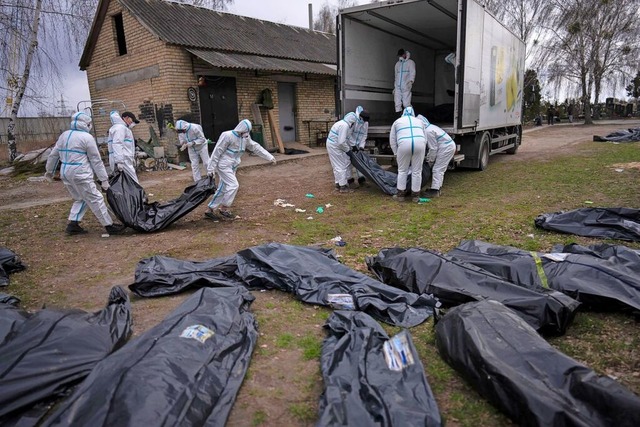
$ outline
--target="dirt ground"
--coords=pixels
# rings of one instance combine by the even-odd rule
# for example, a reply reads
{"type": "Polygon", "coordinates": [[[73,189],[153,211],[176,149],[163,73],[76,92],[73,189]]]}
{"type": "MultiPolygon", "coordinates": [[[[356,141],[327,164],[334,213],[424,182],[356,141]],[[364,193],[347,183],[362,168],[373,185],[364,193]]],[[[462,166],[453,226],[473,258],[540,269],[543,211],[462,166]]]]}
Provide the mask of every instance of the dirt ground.
{"type": "MultiPolygon", "coordinates": [[[[238,169],[240,189],[232,210],[241,218],[232,222],[214,223],[203,218],[204,205],[158,234],[140,234],[130,230],[123,236],[102,237],[102,229],[89,211],[83,223],[90,233],[76,238],[63,235],[70,202],[62,182],[41,183],[0,177],[0,218],[4,218],[0,224],[0,246],[6,246],[18,253],[29,267],[27,272],[12,276],[10,286],[1,291],[9,293],[23,285],[23,308],[34,309],[47,305],[94,310],[102,308],[111,286],[132,284],[135,266],[139,260],[154,255],[165,255],[183,259],[201,260],[232,254],[249,246],[271,242],[291,243],[296,238],[284,221],[276,228],[264,229],[262,221],[279,217],[282,208],[274,205],[274,200],[282,198],[308,211],[304,215],[312,215],[317,205],[327,203],[340,204],[340,196],[334,192],[332,173],[328,158],[325,154],[287,160],[279,155],[277,166],[268,166],[245,155],[243,162],[252,166],[238,169]],[[305,198],[306,193],[314,193],[315,199],[305,198]],[[31,239],[24,239],[25,230],[31,239]],[[12,215],[1,215],[8,210],[12,215]]],[[[322,339],[322,327],[327,314],[315,307],[292,303],[293,297],[273,292],[255,292],[256,300],[253,305],[260,327],[260,339],[249,371],[228,422],[231,426],[312,424],[318,396],[322,388],[317,360],[301,360],[302,348],[283,342],[282,337],[292,337],[293,342],[309,336],[322,339]],[[303,324],[290,324],[289,318],[304,319],[303,324]],[[309,422],[304,423],[305,411],[310,411],[309,422]],[[313,397],[300,401],[300,393],[313,397]]],[[[526,130],[518,153],[514,156],[498,155],[491,158],[489,168],[493,162],[516,162],[549,158],[557,154],[570,152],[575,144],[612,131],[639,126],[640,120],[625,120],[592,126],[559,124],[526,130]]],[[[151,200],[168,200],[178,196],[193,179],[188,169],[183,171],[143,172],[139,177],[151,200]]],[[[153,299],[132,298],[135,336],[158,323],[189,295],[153,299]]]]}

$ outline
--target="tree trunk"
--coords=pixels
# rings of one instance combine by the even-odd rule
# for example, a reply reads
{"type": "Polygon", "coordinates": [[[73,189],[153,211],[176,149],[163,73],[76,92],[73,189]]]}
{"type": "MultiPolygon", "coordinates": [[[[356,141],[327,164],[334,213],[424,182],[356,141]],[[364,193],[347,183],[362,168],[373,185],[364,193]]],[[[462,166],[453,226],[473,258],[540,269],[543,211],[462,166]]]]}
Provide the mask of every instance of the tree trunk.
{"type": "Polygon", "coordinates": [[[40,15],[42,7],[42,0],[36,0],[36,4],[34,10],[33,24],[31,30],[29,44],[24,66],[23,74],[18,84],[16,94],[14,99],[8,124],[7,133],[10,161],[13,162],[17,156],[17,151],[15,135],[14,131],[21,102],[25,92],[29,77],[33,57],[38,45],[38,34],[40,19],[40,15]]]}
{"type": "Polygon", "coordinates": [[[581,78],[582,90],[583,95],[582,99],[584,107],[584,116],[585,124],[593,124],[593,121],[591,117],[590,94],[588,90],[586,71],[583,70],[581,78]]]}

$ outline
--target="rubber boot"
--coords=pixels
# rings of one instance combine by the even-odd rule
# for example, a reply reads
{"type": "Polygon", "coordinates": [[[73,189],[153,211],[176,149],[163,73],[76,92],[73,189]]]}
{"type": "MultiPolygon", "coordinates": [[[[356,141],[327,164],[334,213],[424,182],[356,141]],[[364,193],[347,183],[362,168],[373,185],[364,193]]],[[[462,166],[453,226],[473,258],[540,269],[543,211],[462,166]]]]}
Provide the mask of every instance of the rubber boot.
{"type": "Polygon", "coordinates": [[[66,233],[70,235],[86,234],[87,232],[86,230],[81,227],[78,221],[70,221],[67,226],[66,229],[66,233]]]}
{"type": "Polygon", "coordinates": [[[109,225],[105,226],[105,230],[106,230],[108,234],[121,234],[126,228],[126,226],[121,224],[111,224],[113,225],[109,225]]]}

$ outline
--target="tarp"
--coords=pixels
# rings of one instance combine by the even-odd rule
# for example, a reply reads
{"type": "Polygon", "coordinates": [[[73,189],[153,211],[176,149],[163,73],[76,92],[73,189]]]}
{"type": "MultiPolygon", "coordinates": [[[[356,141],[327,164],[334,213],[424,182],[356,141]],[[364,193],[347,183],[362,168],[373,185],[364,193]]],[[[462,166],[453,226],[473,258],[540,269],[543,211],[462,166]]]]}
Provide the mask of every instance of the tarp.
{"type": "MultiPolygon", "coordinates": [[[[375,160],[363,151],[356,151],[358,152],[349,151],[348,154],[351,160],[352,165],[368,179],[377,185],[385,194],[392,195],[397,194],[397,174],[383,169],[375,160]]],[[[431,169],[425,161],[422,166],[422,179],[421,188],[427,185],[431,176],[431,169]]],[[[411,176],[409,176],[407,182],[407,189],[411,189],[411,176]]]]}
{"type": "Polygon", "coordinates": [[[200,262],[183,261],[164,257],[153,257],[140,261],[136,268],[135,282],[129,286],[132,292],[144,297],[168,295],[199,287],[244,286],[254,289],[275,289],[294,294],[301,301],[312,304],[352,309],[365,312],[379,320],[398,326],[409,327],[422,323],[434,313],[439,301],[430,296],[407,292],[388,286],[338,262],[332,250],[272,243],[239,251],[234,257],[226,257],[200,262]]]}
{"type": "Polygon", "coordinates": [[[589,237],[606,238],[640,242],[640,209],[626,208],[620,208],[582,208],[570,211],[542,214],[535,218],[535,226],[543,229],[589,237]]]}
{"type": "Polygon", "coordinates": [[[382,327],[367,314],[348,311],[334,311],[325,324],[328,335],[322,345],[321,368],[325,388],[320,399],[318,426],[359,426],[363,425],[396,426],[441,426],[442,422],[436,401],[426,378],[423,366],[408,331],[404,330],[390,339],[382,327]]]}
{"type": "Polygon", "coordinates": [[[612,132],[603,137],[594,134],[593,141],[603,142],[607,141],[612,142],[633,142],[640,141],[640,127],[638,128],[632,128],[624,130],[620,130],[612,132]]]}
{"type": "Polygon", "coordinates": [[[115,215],[127,226],[141,232],[155,232],[163,229],[192,211],[210,197],[215,191],[216,187],[214,178],[206,177],[188,187],[184,191],[177,199],[164,203],[145,203],[146,195],[144,189],[125,173],[121,172],[115,174],[110,181],[110,187],[107,191],[107,200],[115,215]]]}
{"type": "Polygon", "coordinates": [[[636,427],[640,425],[640,398],[636,395],[609,377],[597,375],[594,371],[556,350],[514,312],[496,301],[487,300],[463,305],[450,310],[436,325],[436,343],[441,356],[475,388],[481,396],[488,400],[521,426],[595,426],[636,427]]]}
{"type": "MultiPolygon", "coordinates": [[[[44,309],[32,314],[21,312],[25,317],[11,332],[0,345],[0,425],[14,419],[37,403],[57,398],[86,377],[96,364],[125,343],[131,333],[131,317],[129,301],[125,290],[119,287],[113,287],[110,293],[108,303],[104,309],[94,313],[89,313],[79,310],[62,310],[44,309]]],[[[15,315],[15,311],[0,309],[0,316],[15,315]]]]}
{"type": "Polygon", "coordinates": [[[552,253],[531,252],[507,246],[493,245],[485,242],[468,240],[463,242],[456,248],[447,254],[453,257],[477,266],[524,287],[536,287],[543,286],[559,291],[576,299],[588,307],[599,311],[629,309],[640,311],[640,252],[623,246],[603,244],[586,247],[573,244],[565,246],[557,245],[553,248],[552,253]]]}
{"type": "Polygon", "coordinates": [[[5,286],[9,285],[9,274],[10,274],[24,270],[26,267],[21,261],[17,254],[5,247],[0,246],[0,286],[5,286]]]}
{"type": "Polygon", "coordinates": [[[254,317],[248,310],[254,297],[242,287],[231,288],[201,289],[191,296],[163,321],[99,363],[85,380],[47,421],[45,426],[204,426],[224,426],[247,369],[257,338],[257,331],[254,317]]]}
{"type": "Polygon", "coordinates": [[[367,258],[366,262],[370,270],[377,275],[380,280],[389,285],[405,290],[422,294],[433,294],[446,306],[454,306],[463,303],[485,299],[493,299],[501,302],[515,311],[534,328],[546,333],[563,334],[572,321],[579,303],[573,299],[559,292],[533,286],[525,287],[515,284],[475,266],[436,252],[418,248],[391,248],[381,250],[377,256],[367,258]]]}

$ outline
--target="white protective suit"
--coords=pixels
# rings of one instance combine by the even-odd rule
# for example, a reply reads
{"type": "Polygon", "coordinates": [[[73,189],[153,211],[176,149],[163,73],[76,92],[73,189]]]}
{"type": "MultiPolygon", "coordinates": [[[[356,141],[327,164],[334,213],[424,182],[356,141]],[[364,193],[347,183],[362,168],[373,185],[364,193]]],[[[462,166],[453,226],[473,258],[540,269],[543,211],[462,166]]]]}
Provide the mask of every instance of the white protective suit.
{"type": "Polygon", "coordinates": [[[343,119],[336,122],[331,128],[327,137],[326,146],[331,164],[333,169],[335,183],[342,187],[346,187],[351,176],[351,162],[349,157],[346,153],[350,151],[349,138],[357,121],[357,117],[355,113],[349,112],[343,119]]]}
{"type": "MultiPolygon", "coordinates": [[[[352,149],[356,147],[361,150],[365,148],[369,125],[368,121],[366,122],[360,117],[360,113],[364,110],[362,106],[358,106],[355,111],[355,114],[357,119],[355,124],[353,130],[349,136],[349,144],[352,149]]],[[[356,175],[359,179],[365,176],[361,174],[356,168],[356,175]]]]}
{"type": "Polygon", "coordinates": [[[110,113],[110,118],[112,125],[109,131],[108,139],[109,157],[109,164],[112,172],[116,172],[118,164],[122,165],[123,171],[127,173],[136,183],[139,183],[135,169],[135,140],[132,132],[116,110],[110,113]]]}
{"type": "Polygon", "coordinates": [[[60,162],[60,176],[64,184],[74,201],[68,219],[72,221],[81,222],[88,206],[102,225],[107,226],[112,225],[113,221],[108,212],[103,196],[96,186],[94,179],[94,173],[101,182],[108,182],[108,177],[94,138],[90,133],[91,116],[83,112],[77,112],[72,117],[70,129],[62,133],[58,139],[47,160],[46,167],[46,173],[52,176],[60,162]]]}
{"type": "Polygon", "coordinates": [[[394,153],[397,157],[398,168],[397,187],[398,191],[406,191],[407,172],[410,166],[412,171],[411,176],[411,189],[415,194],[420,192],[422,177],[422,165],[424,161],[426,148],[426,140],[424,132],[423,122],[414,116],[414,112],[412,107],[406,107],[403,113],[403,116],[396,120],[392,125],[389,138],[391,147],[394,153]]]}
{"type": "Polygon", "coordinates": [[[219,182],[218,187],[211,201],[207,206],[213,210],[221,206],[230,207],[234,200],[239,188],[239,184],[235,175],[235,171],[241,162],[241,157],[246,150],[251,151],[267,161],[275,162],[275,158],[259,144],[251,139],[249,133],[252,127],[251,122],[245,118],[231,131],[226,131],[222,133],[213,151],[207,167],[209,173],[219,174],[219,182]]]}
{"type": "Polygon", "coordinates": [[[207,141],[205,137],[201,126],[197,124],[187,122],[183,120],[177,120],[175,126],[176,129],[184,130],[186,133],[179,133],[178,136],[180,143],[187,146],[188,153],[191,164],[193,177],[194,181],[197,182],[201,179],[200,162],[201,160],[203,165],[203,170],[206,169],[209,162],[209,156],[208,152],[207,141]]]}
{"type": "Polygon", "coordinates": [[[444,176],[449,164],[455,153],[456,149],[456,145],[452,138],[443,130],[437,126],[432,124],[424,116],[420,115],[417,117],[423,122],[425,136],[427,140],[428,152],[426,156],[427,162],[431,165],[432,171],[432,176],[431,189],[438,190],[442,187],[444,176]]]}
{"type": "Polygon", "coordinates": [[[395,65],[394,94],[395,112],[401,112],[403,108],[411,106],[412,87],[415,80],[416,72],[415,62],[410,59],[410,51],[405,51],[406,59],[401,57],[395,65]]]}

